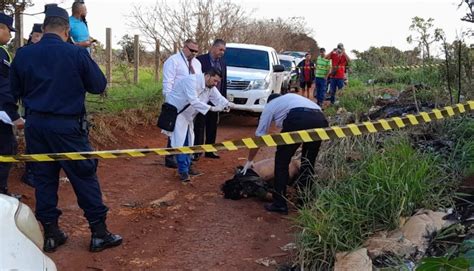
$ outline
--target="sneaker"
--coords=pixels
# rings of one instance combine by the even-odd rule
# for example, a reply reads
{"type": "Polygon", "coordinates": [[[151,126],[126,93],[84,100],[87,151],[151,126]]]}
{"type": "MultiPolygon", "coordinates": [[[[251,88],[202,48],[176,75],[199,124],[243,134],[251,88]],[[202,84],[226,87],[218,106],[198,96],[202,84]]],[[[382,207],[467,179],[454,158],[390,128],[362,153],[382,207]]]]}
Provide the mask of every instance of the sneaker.
{"type": "Polygon", "coordinates": [[[194,167],[190,167],[188,174],[192,176],[199,176],[203,174],[201,173],[193,168],[194,167]]]}
{"type": "Polygon", "coordinates": [[[181,182],[185,182],[184,183],[192,181],[191,180],[191,179],[188,173],[179,173],[179,175],[181,182]]]}

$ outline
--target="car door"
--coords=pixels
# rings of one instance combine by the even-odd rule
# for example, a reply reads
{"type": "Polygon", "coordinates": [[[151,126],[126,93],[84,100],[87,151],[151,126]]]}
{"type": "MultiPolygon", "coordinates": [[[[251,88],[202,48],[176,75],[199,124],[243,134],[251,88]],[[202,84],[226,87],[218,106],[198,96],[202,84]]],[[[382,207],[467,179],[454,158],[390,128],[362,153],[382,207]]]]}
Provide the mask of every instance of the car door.
{"type": "Polygon", "coordinates": [[[273,63],[271,67],[273,80],[274,82],[274,86],[272,89],[274,93],[280,93],[281,91],[282,86],[284,78],[284,72],[275,72],[273,71],[273,67],[274,65],[278,65],[280,64],[276,51],[273,50],[271,53],[272,55],[273,63]]]}

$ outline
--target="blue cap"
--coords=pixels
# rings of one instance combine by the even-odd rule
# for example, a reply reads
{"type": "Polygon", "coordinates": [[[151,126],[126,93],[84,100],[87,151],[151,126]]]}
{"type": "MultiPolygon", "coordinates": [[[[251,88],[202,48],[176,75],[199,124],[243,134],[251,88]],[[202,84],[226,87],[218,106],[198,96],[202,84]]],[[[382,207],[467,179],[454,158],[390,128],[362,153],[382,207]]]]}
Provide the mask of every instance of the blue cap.
{"type": "Polygon", "coordinates": [[[42,24],[34,24],[32,29],[32,33],[37,32],[35,33],[40,33],[44,32],[42,30],[42,24]]]}
{"type": "Polygon", "coordinates": [[[62,18],[67,21],[69,20],[69,16],[66,10],[62,8],[55,6],[50,6],[46,8],[45,15],[46,18],[51,17],[57,17],[62,18]]]}
{"type": "Polygon", "coordinates": [[[3,13],[0,13],[0,23],[6,25],[8,27],[10,31],[16,32],[16,30],[17,29],[13,28],[13,19],[12,17],[7,15],[3,13]]]}
{"type": "Polygon", "coordinates": [[[44,9],[45,7],[44,13],[47,13],[45,12],[49,9],[47,8],[54,7],[58,7],[58,4],[53,3],[51,4],[45,4],[44,9]]]}

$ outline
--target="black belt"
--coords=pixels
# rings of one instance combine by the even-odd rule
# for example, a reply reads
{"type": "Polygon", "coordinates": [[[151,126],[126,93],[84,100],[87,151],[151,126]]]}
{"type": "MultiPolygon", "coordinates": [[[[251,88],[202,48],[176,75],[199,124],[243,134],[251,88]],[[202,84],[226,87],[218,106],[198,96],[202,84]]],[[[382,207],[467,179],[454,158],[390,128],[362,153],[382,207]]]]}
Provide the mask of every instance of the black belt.
{"type": "Polygon", "coordinates": [[[309,112],[313,113],[320,112],[322,111],[319,109],[310,108],[302,107],[298,107],[290,109],[289,113],[298,112],[309,112]]]}
{"type": "Polygon", "coordinates": [[[68,120],[78,120],[82,118],[84,116],[82,115],[70,115],[58,114],[42,112],[29,112],[28,111],[27,116],[37,116],[47,118],[63,119],[68,120]]]}

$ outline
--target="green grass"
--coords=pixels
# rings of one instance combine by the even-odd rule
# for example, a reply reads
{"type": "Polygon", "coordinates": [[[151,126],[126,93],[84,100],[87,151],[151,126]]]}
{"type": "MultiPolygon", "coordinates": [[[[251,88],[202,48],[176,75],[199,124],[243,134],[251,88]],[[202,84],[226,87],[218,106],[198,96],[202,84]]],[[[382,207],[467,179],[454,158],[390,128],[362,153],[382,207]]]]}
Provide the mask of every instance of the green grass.
{"type": "Polygon", "coordinates": [[[474,119],[467,116],[448,121],[440,128],[441,132],[447,135],[449,139],[453,140],[455,143],[454,149],[449,158],[449,161],[456,161],[447,165],[451,167],[447,170],[453,174],[453,178],[459,179],[469,175],[474,174],[474,119]]]}
{"type": "Polygon", "coordinates": [[[145,109],[151,107],[157,107],[162,101],[162,82],[155,82],[153,72],[151,68],[141,68],[139,71],[139,83],[136,85],[128,81],[129,79],[133,80],[133,70],[127,66],[122,67],[118,66],[113,70],[112,81],[107,90],[107,97],[102,97],[98,95],[92,95],[88,94],[86,99],[88,112],[117,113],[129,109],[145,109]]]}
{"type": "Polygon", "coordinates": [[[354,113],[358,115],[362,113],[368,112],[370,108],[373,104],[373,98],[370,92],[367,88],[359,87],[353,87],[350,85],[343,90],[343,95],[339,99],[339,106],[344,108],[348,111],[354,113]]]}
{"type": "Polygon", "coordinates": [[[400,216],[409,216],[416,208],[425,207],[436,207],[444,199],[436,197],[441,194],[435,191],[440,187],[433,180],[437,179],[440,174],[435,166],[436,158],[429,154],[421,154],[414,150],[407,141],[400,138],[387,141],[382,151],[372,146],[365,146],[363,157],[356,165],[346,165],[339,168],[338,173],[331,178],[317,181],[315,193],[312,197],[314,201],[308,204],[300,211],[297,222],[301,229],[300,239],[301,254],[306,266],[320,270],[324,270],[332,266],[336,252],[352,250],[359,246],[372,234],[377,231],[395,229],[398,225],[400,216]]]}
{"type": "Polygon", "coordinates": [[[313,192],[307,195],[309,202],[299,213],[296,222],[302,230],[299,236],[300,259],[304,266],[316,270],[328,270],[333,265],[336,252],[347,251],[357,248],[371,235],[378,231],[395,229],[399,223],[400,217],[409,216],[418,208],[427,208],[433,210],[451,207],[460,179],[474,172],[474,119],[468,115],[406,130],[347,139],[325,143],[320,154],[317,167],[318,175],[315,179],[313,192]],[[434,153],[429,148],[423,151],[414,149],[415,141],[410,140],[412,133],[418,135],[430,134],[433,138],[453,143],[451,150],[434,153]]]}

